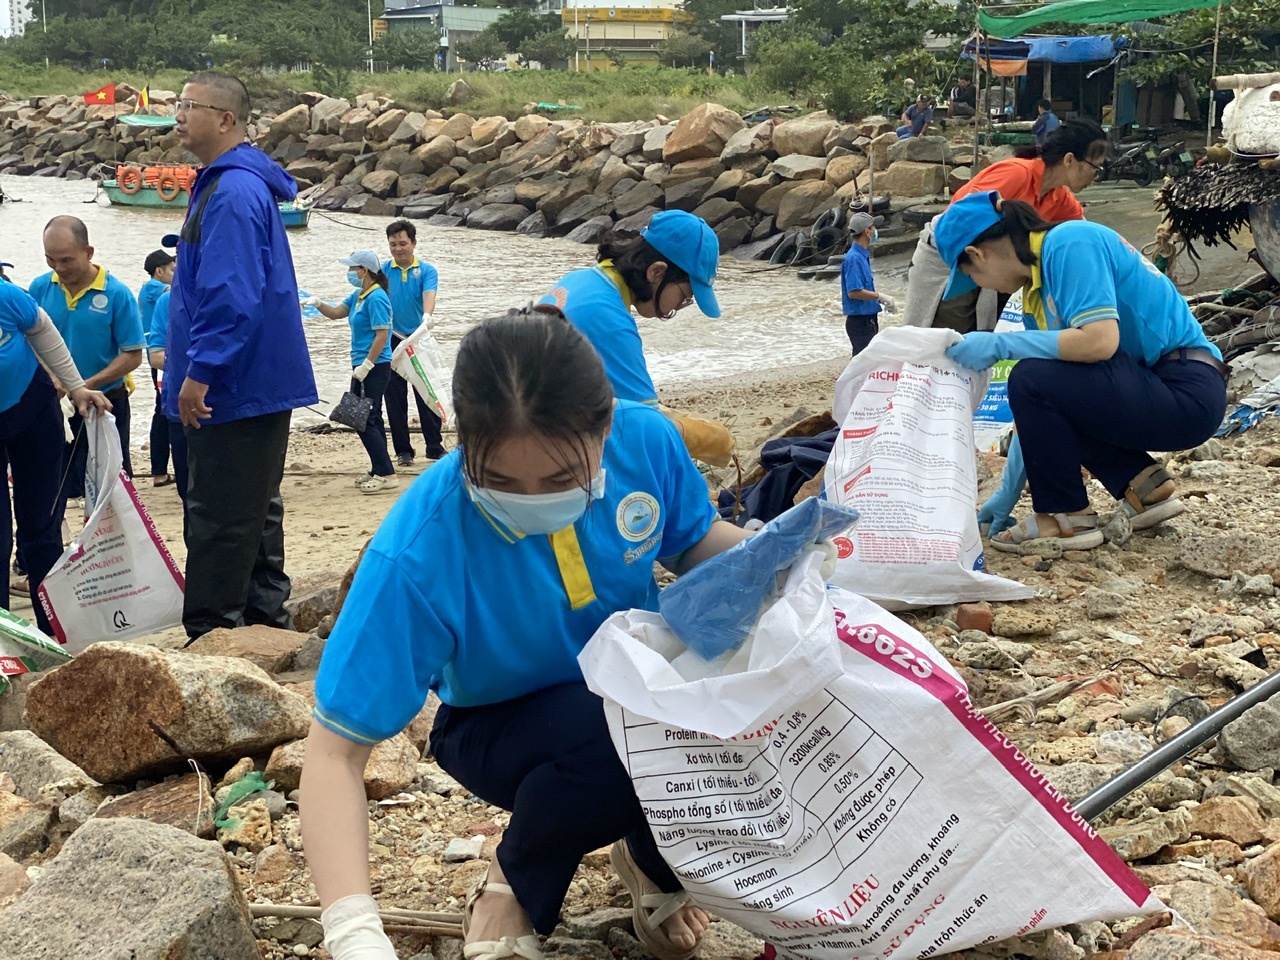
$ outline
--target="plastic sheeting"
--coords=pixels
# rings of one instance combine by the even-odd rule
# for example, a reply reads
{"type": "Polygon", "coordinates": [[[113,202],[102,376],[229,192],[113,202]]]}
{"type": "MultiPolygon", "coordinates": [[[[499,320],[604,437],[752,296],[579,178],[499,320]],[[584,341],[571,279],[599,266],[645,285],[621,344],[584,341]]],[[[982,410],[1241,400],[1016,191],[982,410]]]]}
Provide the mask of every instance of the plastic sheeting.
{"type": "Polygon", "coordinates": [[[1185,11],[1213,7],[1227,0],[1060,0],[1012,17],[998,17],[981,10],[978,15],[978,27],[994,37],[1010,38],[1052,23],[1096,24],[1120,23],[1151,19],[1185,11]]]}
{"type": "Polygon", "coordinates": [[[1127,47],[1127,39],[1108,36],[1065,37],[1047,36],[994,40],[970,40],[965,45],[963,55],[970,60],[980,58],[984,63],[990,58],[999,74],[1002,61],[1044,62],[1062,64],[1090,63],[1111,60],[1119,50],[1127,47]]]}

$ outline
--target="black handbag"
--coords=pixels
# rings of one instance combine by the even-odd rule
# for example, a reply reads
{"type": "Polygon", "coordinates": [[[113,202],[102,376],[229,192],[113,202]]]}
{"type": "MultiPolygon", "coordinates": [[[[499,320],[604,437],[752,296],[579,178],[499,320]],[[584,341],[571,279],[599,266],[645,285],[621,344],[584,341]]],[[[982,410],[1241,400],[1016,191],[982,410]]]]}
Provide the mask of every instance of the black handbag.
{"type": "MultiPolygon", "coordinates": [[[[373,405],[372,400],[365,396],[346,391],[339,402],[328,416],[330,420],[350,427],[358,433],[363,432],[371,414],[373,405]]],[[[363,383],[359,383],[359,389],[363,390],[363,383]]]]}

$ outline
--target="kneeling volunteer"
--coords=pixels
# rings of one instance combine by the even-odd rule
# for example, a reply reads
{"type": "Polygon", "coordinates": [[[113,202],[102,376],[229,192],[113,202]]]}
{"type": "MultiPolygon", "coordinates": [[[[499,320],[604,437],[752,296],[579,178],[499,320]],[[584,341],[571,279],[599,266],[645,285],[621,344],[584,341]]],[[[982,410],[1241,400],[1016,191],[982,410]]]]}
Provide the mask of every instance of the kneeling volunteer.
{"type": "Polygon", "coordinates": [[[537,935],[552,932],[573,874],[586,853],[612,843],[612,862],[632,894],[634,928],[651,954],[661,960],[691,958],[708,923],[662,858],[609,734],[601,700],[586,688],[576,657],[607,616],[631,608],[657,610],[652,560],[679,574],[746,538],[745,532],[717,519],[706,486],[670,420],[649,406],[615,399],[599,354],[557,309],[542,306],[483,322],[463,337],[452,381],[459,446],[401,496],[369,545],[324,653],[302,781],[303,828],[308,862],[322,904],[327,946],[336,960],[394,958],[370,895],[366,804],[362,774],[373,745],[405,728],[434,689],[442,701],[429,742],[440,765],[474,794],[513,814],[488,875],[466,901],[464,955],[468,960],[541,959],[537,935]]]}
{"type": "Polygon", "coordinates": [[[1100,225],[1077,220],[1052,227],[1037,217],[1031,206],[988,192],[958,200],[941,216],[934,234],[939,254],[953,270],[945,296],[961,295],[977,286],[1007,293],[1022,289],[1026,330],[1008,333],[971,332],[946,352],[968,369],[983,370],[1002,359],[1018,359],[1009,378],[1008,394],[1036,513],[989,541],[997,549],[1014,552],[1025,539],[1060,536],[1073,549],[1089,549],[1104,542],[1096,513],[1090,505],[1079,468],[1086,467],[1119,502],[1137,530],[1151,527],[1184,511],[1170,475],[1146,452],[1191,449],[1212,436],[1225,416],[1227,368],[1171,282],[1116,232],[1100,225]]]}

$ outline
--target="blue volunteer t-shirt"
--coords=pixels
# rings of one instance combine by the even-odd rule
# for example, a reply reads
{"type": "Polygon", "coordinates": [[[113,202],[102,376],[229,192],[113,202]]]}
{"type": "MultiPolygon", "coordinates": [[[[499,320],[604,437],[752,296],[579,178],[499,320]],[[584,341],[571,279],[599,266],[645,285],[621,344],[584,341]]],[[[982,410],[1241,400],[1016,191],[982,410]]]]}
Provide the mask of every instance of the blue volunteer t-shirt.
{"type": "Polygon", "coordinates": [[[1124,238],[1106,226],[1085,221],[1069,221],[1033,238],[1033,251],[1040,245],[1039,264],[1032,270],[1032,281],[1024,291],[1024,324],[1030,329],[1061,329],[1081,327],[1095,321],[1118,319],[1121,349],[1149,367],[1174,350],[1185,348],[1206,349],[1221,360],[1220,351],[1210,343],[1173,283],[1124,238]]]}
{"type": "MultiPolygon", "coordinates": [[[[36,302],[24,291],[14,283],[0,281],[0,412],[10,409],[19,401],[29,386],[37,368],[37,360],[34,351],[24,337],[38,322],[38,310],[36,302]]],[[[7,491],[0,491],[0,496],[8,496],[7,491]]]]}
{"type": "Polygon", "coordinates": [[[383,272],[388,278],[394,333],[405,338],[413,333],[423,320],[423,297],[425,293],[438,290],[438,271],[433,265],[419,261],[416,257],[406,268],[399,267],[392,259],[383,263],[383,272]]]}
{"type": "Polygon", "coordinates": [[[137,298],[140,317],[144,334],[149,334],[154,310],[160,296],[168,290],[168,285],[159,280],[152,278],[145,282],[139,291],[137,298]]]}
{"type": "MultiPolygon", "coordinates": [[[[344,302],[348,309],[348,319],[352,335],[351,358],[353,367],[359,366],[367,359],[377,331],[391,329],[391,304],[387,294],[380,286],[374,285],[364,292],[354,291],[344,302]]],[[[389,335],[375,363],[390,362],[392,354],[389,335]]]]}
{"type": "Polygon", "coordinates": [[[880,300],[862,300],[850,298],[847,293],[852,290],[875,290],[871,267],[869,250],[855,243],[846,254],[842,262],[841,275],[841,295],[843,311],[846,316],[876,316],[881,310],[880,300]]]}
{"type": "MultiPolygon", "coordinates": [[[[97,276],[87,288],[74,295],[70,294],[54,272],[36,277],[29,289],[31,296],[49,315],[62,336],[81,376],[87,379],[99,373],[123,352],[144,349],[145,341],[137,303],[131,289],[100,266],[97,276]]],[[[106,393],[121,387],[124,382],[123,378],[97,386],[106,393]]]]}
{"type": "Polygon", "coordinates": [[[316,681],[316,719],[329,729],[356,742],[372,743],[395,735],[417,714],[431,689],[452,706],[475,706],[505,701],[559,684],[583,681],[577,656],[598,627],[613,613],[635,608],[657,611],[658,590],[651,565],[657,557],[674,558],[700,542],[717,518],[705,484],[671,421],[657,410],[620,401],[604,451],[605,493],[573,526],[550,536],[517,537],[472,501],[464,479],[460,451],[454,451],[414,483],[392,508],[368,547],[324,653],[316,681]]]}
{"type": "Polygon", "coordinates": [[[617,398],[652,405],[658,404],[657,392],[647,369],[641,336],[631,312],[631,296],[619,276],[602,264],[572,272],[564,277],[538,302],[557,305],[570,321],[590,342],[600,356],[617,398]]]}
{"type": "Polygon", "coordinates": [[[154,310],[150,327],[147,333],[146,346],[148,351],[159,350],[167,350],[167,337],[169,322],[169,307],[171,296],[170,289],[166,287],[154,304],[154,310]]]}

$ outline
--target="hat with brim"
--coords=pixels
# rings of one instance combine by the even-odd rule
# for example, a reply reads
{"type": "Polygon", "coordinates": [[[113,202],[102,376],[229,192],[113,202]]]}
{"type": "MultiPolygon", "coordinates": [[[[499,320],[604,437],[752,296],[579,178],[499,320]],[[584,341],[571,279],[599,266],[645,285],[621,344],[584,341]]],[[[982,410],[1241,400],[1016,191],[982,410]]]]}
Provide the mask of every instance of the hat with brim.
{"type": "Polygon", "coordinates": [[[715,277],[719,258],[719,240],[710,226],[702,219],[686,211],[670,210],[655,214],[648,225],[641,233],[642,238],[668,261],[687,275],[698,307],[709,318],[718,318],[722,313],[711,284],[715,277]]]}
{"type": "Polygon", "coordinates": [[[855,212],[849,217],[848,228],[849,233],[856,236],[861,234],[872,227],[879,227],[885,224],[885,218],[865,212],[855,212]]]}
{"type": "Polygon", "coordinates": [[[177,249],[180,239],[180,235],[176,233],[171,233],[163,236],[161,240],[161,246],[170,249],[177,249]]]}
{"type": "Polygon", "coordinates": [[[948,283],[943,294],[944,301],[963,295],[977,288],[973,279],[959,269],[958,263],[966,248],[983,233],[1003,218],[998,206],[1001,198],[997,190],[971,194],[953,202],[938,220],[933,233],[934,246],[951,271],[948,283]]]}
{"type": "Polygon", "coordinates": [[[376,254],[370,250],[358,250],[352,252],[348,257],[340,258],[339,263],[348,267],[360,267],[374,273],[380,272],[382,268],[381,262],[376,254]]]}

